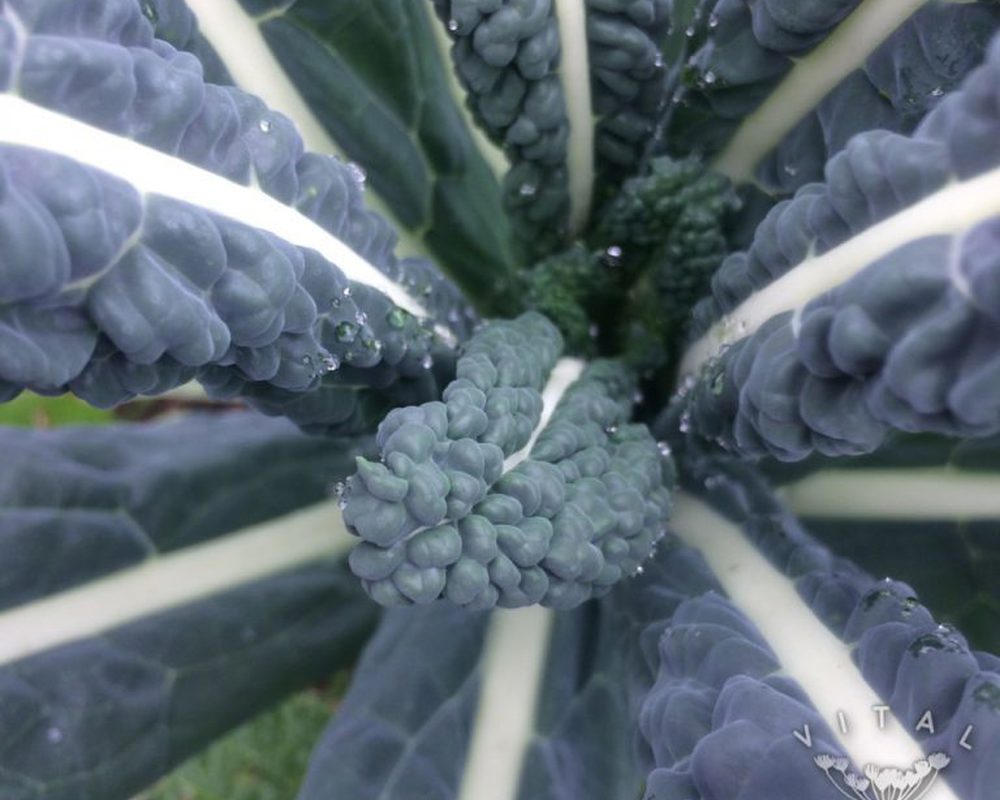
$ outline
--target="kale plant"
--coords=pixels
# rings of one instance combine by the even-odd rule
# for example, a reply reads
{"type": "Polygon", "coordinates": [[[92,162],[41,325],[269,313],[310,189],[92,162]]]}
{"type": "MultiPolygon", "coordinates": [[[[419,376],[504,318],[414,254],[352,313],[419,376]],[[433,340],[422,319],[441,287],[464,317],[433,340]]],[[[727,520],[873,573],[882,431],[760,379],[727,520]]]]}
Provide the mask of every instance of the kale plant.
{"type": "Polygon", "coordinates": [[[991,0],[0,0],[0,397],[71,394],[94,406],[134,408],[159,395],[177,412],[103,427],[0,431],[0,799],[5,800],[124,800],[275,700],[353,663],[353,682],[314,751],[297,800],[993,800],[1000,789],[1000,621],[1000,33],[1000,5],[991,0]]]}

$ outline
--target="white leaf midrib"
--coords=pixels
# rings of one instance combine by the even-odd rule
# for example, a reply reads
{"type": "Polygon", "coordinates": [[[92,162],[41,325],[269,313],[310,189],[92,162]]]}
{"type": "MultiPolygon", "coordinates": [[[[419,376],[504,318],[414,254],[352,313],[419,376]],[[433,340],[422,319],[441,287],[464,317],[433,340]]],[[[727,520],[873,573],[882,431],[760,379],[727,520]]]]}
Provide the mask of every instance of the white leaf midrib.
{"type": "MultiPolygon", "coordinates": [[[[220,58],[238,86],[260,98],[272,109],[284,115],[293,122],[308,151],[337,157],[347,161],[346,155],[313,112],[298,89],[291,81],[265,40],[260,26],[269,20],[283,15],[294,3],[275,9],[260,17],[251,17],[236,0],[185,0],[196,17],[200,33],[220,58]]],[[[364,196],[365,206],[392,221],[398,237],[397,251],[400,255],[425,256],[428,252],[422,240],[400,223],[394,212],[378,194],[366,189],[364,196]]]]}
{"type": "Polygon", "coordinates": [[[757,109],[745,118],[713,164],[714,168],[737,183],[750,181],[758,164],[821,100],[852,72],[862,66],[870,55],[897,29],[929,0],[865,0],[837,26],[809,55],[795,60],[795,64],[778,86],[757,109]]]}
{"type": "Polygon", "coordinates": [[[570,386],[579,378],[586,366],[586,361],[573,357],[563,357],[557,361],[541,394],[542,402],[542,409],[539,420],[526,444],[520,449],[505,459],[503,465],[503,474],[508,473],[529,456],[540,434],[548,424],[560,400],[570,386]]]}
{"type": "MultiPolygon", "coordinates": [[[[384,294],[398,306],[419,317],[428,317],[426,309],[399,286],[344,242],[304,215],[257,189],[239,184],[181,159],[50,110],[10,94],[0,95],[0,144],[16,145],[57,154],[124,180],[144,195],[154,194],[177,200],[272,234],[294,245],[315,250],[337,267],[350,279],[371,286],[384,294]]],[[[450,330],[439,324],[434,329],[446,343],[454,344],[456,340],[450,330]]]]}
{"type": "Polygon", "coordinates": [[[480,664],[481,684],[468,752],[458,794],[456,800],[516,800],[527,749],[534,732],[540,694],[554,623],[554,612],[539,605],[516,609],[497,609],[491,614],[480,664]]]}
{"type": "Polygon", "coordinates": [[[569,129],[567,148],[567,165],[570,202],[569,235],[574,236],[580,233],[588,221],[592,199],[594,180],[594,117],[592,107],[588,42],[586,26],[586,5],[584,0],[554,0],[556,18],[559,28],[561,55],[558,75],[565,100],[569,129]]]}
{"type": "MultiPolygon", "coordinates": [[[[576,358],[565,357],[559,359],[554,367],[541,393],[542,407],[538,422],[524,447],[507,457],[502,464],[501,478],[530,456],[530,452],[538,437],[549,421],[556,407],[570,385],[575,382],[586,366],[586,362],[576,358]]],[[[429,525],[420,525],[405,536],[402,541],[407,541],[435,526],[429,525]]]]}
{"type": "MultiPolygon", "coordinates": [[[[873,725],[855,725],[848,736],[842,735],[834,723],[839,711],[865,715],[871,713],[871,707],[885,702],[866,681],[852,658],[852,648],[838,639],[815,615],[802,599],[792,581],[773,566],[751,543],[736,525],[693,496],[677,492],[670,526],[685,543],[700,552],[733,603],[756,627],[788,675],[796,681],[820,715],[827,722],[844,753],[858,766],[877,759],[882,764],[907,765],[925,757],[923,750],[904,725],[890,711],[884,731],[873,725]]],[[[932,800],[960,800],[945,783],[939,781],[926,797],[932,800]]],[[[802,758],[811,758],[813,754],[803,749],[802,758]]]]}
{"type": "Polygon", "coordinates": [[[356,540],[348,532],[336,503],[326,501],[204,543],[154,558],[79,586],[0,612],[0,665],[11,663],[72,642],[91,637],[143,618],[175,609],[293,569],[344,556],[356,540]]]}
{"type": "Polygon", "coordinates": [[[877,260],[910,242],[936,235],[960,235],[975,225],[1000,214],[1000,166],[965,181],[954,181],[914,204],[903,209],[820,255],[811,255],[763,288],[753,293],[736,308],[713,325],[709,331],[689,347],[681,361],[680,375],[696,375],[701,366],[731,344],[754,333],[769,319],[780,313],[799,310],[812,300],[846,282],[877,260]]]}
{"type": "Polygon", "coordinates": [[[857,519],[910,521],[973,520],[1000,519],[1000,474],[958,469],[951,467],[909,468],[864,468],[822,470],[780,488],[779,493],[786,504],[799,516],[829,519],[857,519]]]}

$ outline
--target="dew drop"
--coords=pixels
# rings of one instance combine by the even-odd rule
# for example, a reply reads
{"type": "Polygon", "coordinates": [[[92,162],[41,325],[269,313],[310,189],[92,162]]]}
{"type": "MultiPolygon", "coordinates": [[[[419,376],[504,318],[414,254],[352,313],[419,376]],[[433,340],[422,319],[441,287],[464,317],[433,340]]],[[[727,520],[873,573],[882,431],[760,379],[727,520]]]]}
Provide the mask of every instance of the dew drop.
{"type": "Polygon", "coordinates": [[[336,498],[340,498],[345,494],[346,486],[345,481],[338,481],[328,486],[328,492],[331,497],[336,498]]]}
{"type": "Polygon", "coordinates": [[[343,297],[347,298],[352,296],[352,292],[350,286],[346,286],[343,290],[342,293],[343,297]]]}
{"type": "Polygon", "coordinates": [[[263,118],[258,123],[258,127],[261,132],[265,133],[269,133],[272,128],[272,124],[270,120],[263,118]]]}
{"type": "Polygon", "coordinates": [[[363,187],[365,185],[367,177],[365,170],[361,166],[354,162],[348,162],[347,165],[352,177],[358,185],[363,187]]]}
{"type": "Polygon", "coordinates": [[[659,69],[664,66],[664,60],[662,54],[659,52],[657,52],[654,58],[654,62],[653,63],[655,68],[659,69]]]}
{"type": "Polygon", "coordinates": [[[685,36],[689,38],[693,38],[696,32],[694,26],[688,26],[685,30],[685,36]]]}
{"type": "Polygon", "coordinates": [[[637,566],[634,574],[637,576],[641,576],[644,572],[644,568],[642,565],[638,565],[640,566],[637,566]]]}
{"type": "Polygon", "coordinates": [[[344,343],[351,343],[355,341],[358,331],[357,325],[346,321],[338,324],[335,329],[335,335],[338,341],[344,343]]]}
{"type": "Polygon", "coordinates": [[[613,424],[605,428],[605,433],[610,436],[614,436],[618,431],[619,429],[617,425],[613,424]]]}
{"type": "Polygon", "coordinates": [[[457,32],[459,25],[458,21],[453,18],[447,21],[447,29],[451,32],[457,32]]]}
{"type": "Polygon", "coordinates": [[[355,320],[358,325],[366,325],[368,321],[367,313],[362,310],[358,310],[355,315],[355,320]]]}
{"type": "Polygon", "coordinates": [[[942,87],[938,86],[930,90],[929,96],[934,97],[940,97],[945,93],[942,87]]]}
{"type": "Polygon", "coordinates": [[[659,441],[657,445],[660,456],[664,458],[669,458],[672,454],[672,449],[668,442],[664,441],[659,441]]]}
{"type": "Polygon", "coordinates": [[[324,371],[328,373],[338,370],[340,366],[340,360],[335,354],[328,353],[323,356],[321,361],[324,371]]]}
{"type": "Polygon", "coordinates": [[[401,308],[397,307],[390,310],[386,316],[386,321],[391,328],[402,329],[405,325],[407,316],[407,312],[401,308]]]}
{"type": "Polygon", "coordinates": [[[521,184],[518,190],[519,195],[523,197],[530,197],[534,196],[537,190],[537,186],[534,184],[526,182],[521,184]]]}
{"type": "Polygon", "coordinates": [[[717,79],[716,74],[711,70],[707,70],[704,74],[703,78],[706,85],[711,85],[715,83],[717,79]]]}
{"type": "Polygon", "coordinates": [[[682,413],[679,423],[679,428],[680,432],[686,434],[691,431],[691,415],[689,411],[686,411],[682,413]]]}
{"type": "Polygon", "coordinates": [[[622,248],[617,245],[612,245],[606,248],[604,261],[609,266],[617,266],[620,262],[622,254],[622,248]]]}
{"type": "Polygon", "coordinates": [[[719,23],[719,18],[717,14],[713,13],[709,16],[707,24],[709,29],[714,29],[718,27],[719,23]]]}
{"type": "Polygon", "coordinates": [[[423,369],[428,370],[432,368],[433,364],[433,360],[432,356],[428,353],[423,356],[421,360],[421,365],[423,369]]]}
{"type": "Polygon", "coordinates": [[[794,176],[798,174],[798,168],[790,164],[786,164],[784,167],[784,172],[790,176],[794,176]]]}

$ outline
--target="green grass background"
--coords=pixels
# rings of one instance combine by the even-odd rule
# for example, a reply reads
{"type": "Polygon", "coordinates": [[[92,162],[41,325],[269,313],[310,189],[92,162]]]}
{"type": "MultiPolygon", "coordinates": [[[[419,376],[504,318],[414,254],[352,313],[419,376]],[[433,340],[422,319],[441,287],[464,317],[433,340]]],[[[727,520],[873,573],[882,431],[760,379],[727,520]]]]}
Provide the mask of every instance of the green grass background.
{"type": "MultiPolygon", "coordinates": [[[[135,800],[293,800],[306,769],[310,752],[346,689],[347,673],[335,675],[327,687],[302,692],[236,730],[181,766],[135,800]]],[[[24,392],[13,401],[0,405],[0,425],[43,428],[71,424],[100,424],[114,420],[111,412],[94,409],[70,396],[46,398],[24,392]]]]}

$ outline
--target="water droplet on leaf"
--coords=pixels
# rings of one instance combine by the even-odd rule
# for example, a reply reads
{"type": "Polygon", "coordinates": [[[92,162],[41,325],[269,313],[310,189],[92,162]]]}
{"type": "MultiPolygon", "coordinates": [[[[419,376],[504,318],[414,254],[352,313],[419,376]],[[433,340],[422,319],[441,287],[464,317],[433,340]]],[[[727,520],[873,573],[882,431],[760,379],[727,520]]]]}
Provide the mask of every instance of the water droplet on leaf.
{"type": "Polygon", "coordinates": [[[367,178],[365,170],[361,166],[354,162],[348,162],[347,165],[352,177],[359,186],[364,186],[367,178]]]}
{"type": "Polygon", "coordinates": [[[338,324],[335,329],[335,335],[338,341],[344,343],[350,343],[354,342],[358,332],[357,326],[350,322],[345,321],[338,324]]]}
{"type": "Polygon", "coordinates": [[[404,327],[407,319],[407,312],[403,309],[398,307],[392,309],[387,313],[386,320],[389,326],[396,329],[400,329],[404,327]]]}

